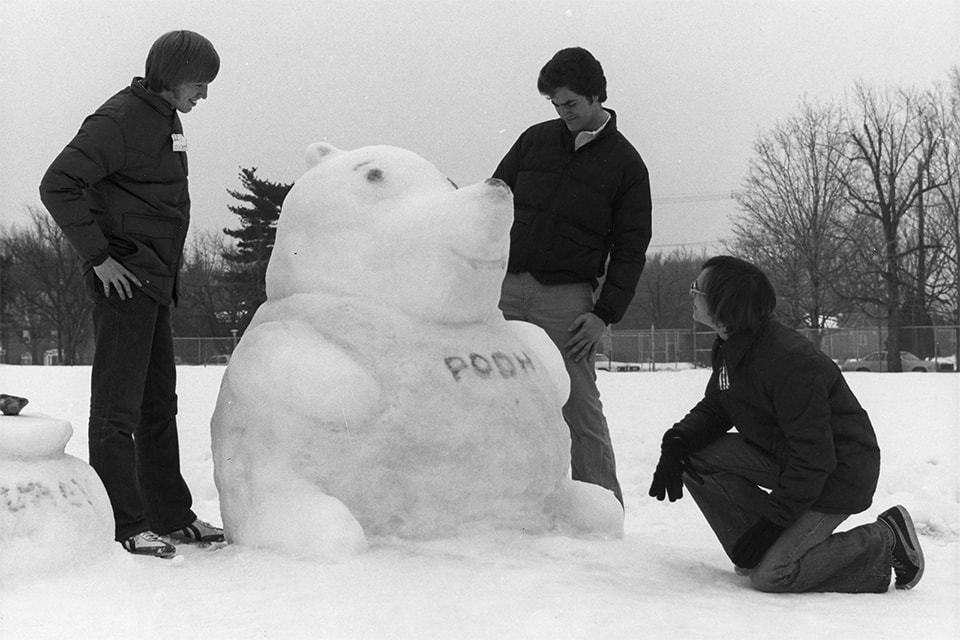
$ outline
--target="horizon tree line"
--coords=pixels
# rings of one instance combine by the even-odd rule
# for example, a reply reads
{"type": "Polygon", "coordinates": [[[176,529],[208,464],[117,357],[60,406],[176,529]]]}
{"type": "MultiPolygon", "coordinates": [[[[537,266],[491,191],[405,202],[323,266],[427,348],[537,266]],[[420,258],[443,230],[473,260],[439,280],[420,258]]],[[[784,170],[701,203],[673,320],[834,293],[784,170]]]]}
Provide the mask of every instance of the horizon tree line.
{"type": "MultiPolygon", "coordinates": [[[[857,82],[845,100],[816,103],[802,98],[795,113],[758,134],[741,188],[734,195],[740,210],[732,218],[733,239],[723,244],[724,250],[759,264],[770,276],[778,290],[778,318],[796,328],[811,329],[814,343],[825,328],[867,317],[886,326],[889,371],[900,370],[899,350],[931,354],[931,333],[902,331],[907,326],[952,325],[960,328],[958,251],[960,232],[960,67],[953,67],[945,82],[928,89],[877,89],[857,82]]],[[[265,276],[284,199],[294,184],[264,180],[255,167],[239,169],[240,188],[226,190],[238,203],[227,208],[239,218],[237,228],[194,233],[185,249],[180,302],[173,315],[176,336],[228,337],[233,330],[241,334],[266,298],[265,276]]],[[[5,228],[0,236],[0,346],[42,338],[44,346],[57,349],[60,363],[74,364],[90,334],[89,308],[72,249],[45,210],[28,205],[28,226],[5,228]]],[[[667,253],[651,253],[632,305],[615,329],[691,328],[687,287],[707,256],[682,249],[667,253]]]]}

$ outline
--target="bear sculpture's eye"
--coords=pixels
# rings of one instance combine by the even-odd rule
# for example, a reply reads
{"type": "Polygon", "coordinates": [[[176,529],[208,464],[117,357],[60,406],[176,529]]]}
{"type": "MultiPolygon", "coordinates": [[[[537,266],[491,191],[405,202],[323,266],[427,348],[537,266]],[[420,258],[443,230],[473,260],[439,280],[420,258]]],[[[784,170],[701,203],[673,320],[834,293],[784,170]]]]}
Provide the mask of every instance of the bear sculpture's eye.
{"type": "Polygon", "coordinates": [[[367,180],[370,182],[379,182],[383,181],[384,176],[382,171],[378,168],[374,168],[369,170],[366,175],[367,180]]]}

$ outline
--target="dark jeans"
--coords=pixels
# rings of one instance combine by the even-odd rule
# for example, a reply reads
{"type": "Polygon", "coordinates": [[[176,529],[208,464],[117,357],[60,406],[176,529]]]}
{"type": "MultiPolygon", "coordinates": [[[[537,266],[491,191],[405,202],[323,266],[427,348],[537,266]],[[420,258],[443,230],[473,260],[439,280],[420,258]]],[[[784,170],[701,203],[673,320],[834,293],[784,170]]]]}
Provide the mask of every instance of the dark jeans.
{"type": "MultiPolygon", "coordinates": [[[[622,492],[617,478],[614,452],[607,422],[603,413],[592,356],[576,362],[564,355],[563,359],[570,379],[570,396],[563,408],[563,415],[571,434],[571,467],[573,479],[606,487],[623,504],[622,492]]],[[[522,320],[542,327],[563,355],[563,346],[572,336],[568,328],[578,316],[593,309],[594,304],[592,287],[587,283],[552,285],[542,285],[528,273],[516,274],[507,273],[502,286],[499,307],[506,320],[522,320]]]]}
{"type": "MultiPolygon", "coordinates": [[[[894,542],[893,534],[885,524],[874,522],[839,533],[833,532],[849,514],[830,514],[809,510],[781,535],[749,575],[754,587],[764,592],[870,592],[879,593],[888,590],[892,572],[891,552],[894,542]]],[[[778,484],[781,471],[773,457],[747,442],[738,434],[727,434],[691,455],[691,462],[705,482],[701,485],[684,476],[684,483],[729,556],[737,539],[760,518],[768,498],[763,488],[774,489],[778,484]]]]}
{"type": "Polygon", "coordinates": [[[95,299],[93,314],[96,346],[91,385],[92,390],[89,426],[89,462],[101,479],[112,504],[118,542],[148,529],[160,534],[168,533],[193,523],[192,498],[180,471],[177,426],[176,371],[174,357],[170,308],[137,291],[132,299],[122,300],[114,293],[106,299],[95,285],[91,294],[95,299]]]}

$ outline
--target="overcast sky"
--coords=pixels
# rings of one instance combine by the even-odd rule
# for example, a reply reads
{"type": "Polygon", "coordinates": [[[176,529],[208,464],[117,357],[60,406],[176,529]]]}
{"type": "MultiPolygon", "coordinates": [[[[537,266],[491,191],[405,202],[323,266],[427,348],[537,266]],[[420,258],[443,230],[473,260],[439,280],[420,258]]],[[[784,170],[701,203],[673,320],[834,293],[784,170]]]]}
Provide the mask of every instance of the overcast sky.
{"type": "Polygon", "coordinates": [[[36,188],[44,171],[90,113],[142,71],[146,53],[157,36],[172,29],[191,29],[208,37],[220,52],[222,67],[206,101],[182,119],[189,144],[194,230],[239,226],[227,209],[240,167],[257,167],[260,177],[291,183],[304,171],[303,151],[310,142],[326,141],[344,149],[385,143],[418,151],[463,187],[488,177],[517,136],[529,125],[556,116],[549,103],[536,92],[538,70],[560,47],[585,46],[602,62],[608,81],[608,107],[617,112],[621,130],[639,150],[650,170],[654,202],[654,246],[666,249],[681,243],[698,252],[729,234],[728,216],[736,210],[728,194],[741,186],[756,135],[795,113],[801,98],[842,101],[858,79],[877,86],[929,87],[945,80],[949,67],[960,63],[960,0],[670,0],[652,3],[645,0],[347,0],[1,0],[0,5],[0,225],[23,224],[27,205],[40,206],[36,188]]]}

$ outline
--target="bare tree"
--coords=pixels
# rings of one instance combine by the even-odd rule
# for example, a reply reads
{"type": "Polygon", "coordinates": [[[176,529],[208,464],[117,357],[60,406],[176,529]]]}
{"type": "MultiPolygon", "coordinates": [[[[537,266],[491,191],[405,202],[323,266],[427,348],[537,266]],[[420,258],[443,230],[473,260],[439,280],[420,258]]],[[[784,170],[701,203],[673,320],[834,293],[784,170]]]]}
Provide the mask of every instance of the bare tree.
{"type": "Polygon", "coordinates": [[[862,272],[857,287],[849,290],[848,295],[886,319],[888,331],[886,345],[889,371],[900,371],[900,328],[905,284],[910,283],[906,272],[907,258],[920,250],[918,246],[906,246],[904,241],[910,225],[916,223],[916,206],[920,195],[941,186],[923,179],[941,141],[930,134],[933,124],[915,92],[903,90],[880,93],[859,83],[855,89],[855,113],[848,114],[847,143],[844,147],[851,171],[843,177],[849,201],[864,225],[854,225],[855,229],[869,233],[867,241],[860,235],[857,244],[862,272]]]}
{"type": "Polygon", "coordinates": [[[778,290],[779,314],[791,325],[822,329],[829,320],[850,309],[850,302],[834,293],[838,283],[849,277],[852,236],[844,227],[846,173],[849,168],[842,155],[842,113],[833,105],[813,105],[803,100],[798,114],[758,137],[743,189],[735,195],[742,212],[732,220],[736,238],[731,246],[733,251],[756,262],[770,275],[778,290]]]}
{"type": "Polygon", "coordinates": [[[934,311],[950,319],[951,323],[958,327],[957,347],[960,351],[960,261],[957,256],[960,252],[960,67],[954,66],[950,70],[946,87],[939,87],[932,93],[931,104],[936,115],[933,135],[940,140],[933,162],[939,185],[934,195],[930,220],[932,236],[939,239],[939,249],[932,257],[930,288],[931,305],[934,311]]]}
{"type": "Polygon", "coordinates": [[[223,282],[227,269],[223,254],[228,251],[223,233],[207,231],[194,233],[184,252],[183,268],[180,275],[180,299],[174,315],[174,329],[176,334],[182,336],[225,336],[228,329],[237,327],[231,322],[236,314],[230,311],[240,304],[229,300],[229,289],[223,282]]]}
{"type": "Polygon", "coordinates": [[[10,276],[12,261],[7,254],[6,239],[8,232],[0,227],[0,247],[0,365],[6,361],[6,346],[8,342],[11,325],[8,309],[12,292],[10,276]]]}
{"type": "Polygon", "coordinates": [[[905,284],[904,307],[901,317],[902,348],[925,357],[938,353],[933,325],[945,322],[952,324],[956,317],[956,303],[958,285],[956,251],[958,231],[957,212],[960,193],[958,186],[958,153],[960,145],[955,99],[949,90],[938,84],[933,89],[922,94],[918,107],[924,134],[937,144],[930,162],[918,164],[917,171],[922,183],[932,185],[933,190],[921,189],[916,202],[915,215],[904,234],[905,242],[904,278],[905,284]]]}
{"type": "Polygon", "coordinates": [[[31,224],[25,231],[15,228],[2,242],[17,284],[13,294],[18,316],[25,318],[28,324],[49,326],[55,330],[55,344],[62,364],[76,364],[82,342],[87,336],[90,305],[85,293],[76,254],[51,217],[33,206],[27,206],[31,224]]]}
{"type": "Polygon", "coordinates": [[[648,329],[652,326],[659,329],[689,328],[693,323],[691,316],[691,304],[688,292],[690,282],[699,274],[701,265],[706,259],[706,255],[697,255],[678,248],[668,254],[656,253],[649,256],[633,300],[619,323],[614,327],[619,330],[628,329],[648,329]]]}

